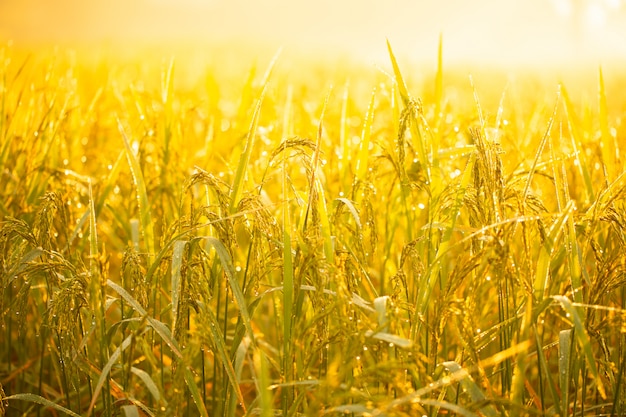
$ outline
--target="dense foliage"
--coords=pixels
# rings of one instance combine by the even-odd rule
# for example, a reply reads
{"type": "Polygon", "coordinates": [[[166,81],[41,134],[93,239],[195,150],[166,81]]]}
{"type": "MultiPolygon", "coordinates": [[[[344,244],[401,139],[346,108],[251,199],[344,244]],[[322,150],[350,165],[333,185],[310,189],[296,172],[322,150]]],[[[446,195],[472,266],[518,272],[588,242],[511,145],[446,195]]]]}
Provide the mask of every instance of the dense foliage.
{"type": "Polygon", "coordinates": [[[185,61],[82,59],[80,54],[37,52],[28,57],[6,47],[0,53],[0,415],[279,415],[351,414],[381,416],[448,415],[623,415],[626,411],[626,203],[624,97],[609,97],[601,74],[595,90],[569,95],[567,85],[547,84],[530,77],[502,83],[491,77],[453,78],[444,72],[440,55],[437,71],[418,82],[399,66],[391,51],[388,71],[355,66],[331,71],[332,63],[283,65],[290,57],[278,57],[264,74],[225,71],[217,62],[200,70],[185,61]]]}

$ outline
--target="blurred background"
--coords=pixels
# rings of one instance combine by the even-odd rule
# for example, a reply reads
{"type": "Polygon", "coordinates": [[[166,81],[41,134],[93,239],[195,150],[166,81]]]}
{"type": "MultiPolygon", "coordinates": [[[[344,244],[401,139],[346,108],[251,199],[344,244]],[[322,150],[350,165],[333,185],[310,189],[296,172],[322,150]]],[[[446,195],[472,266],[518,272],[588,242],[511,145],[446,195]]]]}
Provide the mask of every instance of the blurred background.
{"type": "Polygon", "coordinates": [[[392,0],[384,1],[362,0],[128,0],[0,0],[0,40],[28,45],[41,43],[52,44],[136,43],[157,44],[163,42],[173,44],[198,43],[225,44],[229,42],[250,42],[275,49],[281,46],[303,53],[325,51],[340,53],[347,51],[354,56],[370,60],[387,60],[385,38],[389,39],[398,55],[417,61],[424,60],[431,62],[436,56],[439,34],[443,33],[446,62],[483,62],[501,64],[574,62],[586,61],[594,64],[626,60],[626,4],[621,0],[392,0]]]}

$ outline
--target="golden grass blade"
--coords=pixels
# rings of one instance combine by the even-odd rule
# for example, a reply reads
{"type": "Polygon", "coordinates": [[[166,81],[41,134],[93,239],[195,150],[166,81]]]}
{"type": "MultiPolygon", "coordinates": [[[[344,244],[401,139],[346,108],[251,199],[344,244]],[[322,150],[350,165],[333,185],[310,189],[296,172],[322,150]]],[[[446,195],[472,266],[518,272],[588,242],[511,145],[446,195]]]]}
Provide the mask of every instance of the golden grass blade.
{"type": "Polygon", "coordinates": [[[236,212],[239,199],[242,189],[246,171],[249,165],[250,158],[254,145],[261,109],[267,89],[268,84],[273,70],[281,51],[279,50],[273,58],[269,65],[263,80],[260,94],[256,103],[250,126],[247,133],[246,140],[235,175],[231,190],[230,201],[230,213],[232,214],[236,212]]]}
{"type": "Polygon", "coordinates": [[[387,306],[390,301],[389,296],[382,296],[375,298],[373,304],[377,314],[378,329],[384,332],[388,332],[388,317],[387,306]]]}
{"type": "Polygon", "coordinates": [[[405,106],[405,107],[409,105],[411,100],[406,84],[403,78],[398,64],[390,43],[387,39],[387,47],[391,62],[395,78],[396,83],[398,87],[400,95],[405,106]]]}
{"type": "Polygon", "coordinates": [[[155,256],[155,250],[154,229],[149,199],[148,200],[147,190],[140,164],[135,156],[121,121],[118,118],[118,128],[123,139],[127,158],[129,165],[136,189],[140,215],[140,219],[144,240],[145,247],[149,257],[155,256]]]}
{"type": "Polygon", "coordinates": [[[348,176],[351,156],[350,136],[349,132],[350,128],[348,119],[349,103],[349,83],[346,83],[343,91],[342,98],[341,114],[339,123],[340,129],[341,159],[341,179],[345,188],[346,185],[346,180],[348,176]]]}
{"type": "Polygon", "coordinates": [[[292,333],[292,321],[294,301],[294,268],[292,250],[291,228],[292,227],[288,194],[289,190],[288,185],[286,168],[286,158],[283,158],[283,165],[282,191],[285,201],[283,208],[283,307],[284,311],[283,326],[283,353],[284,357],[283,364],[283,373],[287,379],[292,378],[292,373],[291,346],[293,342],[291,335],[292,333]]]}
{"type": "MultiPolygon", "coordinates": [[[[10,89],[15,83],[22,73],[30,59],[29,55],[22,63],[20,67],[14,76],[10,86],[7,84],[6,75],[7,77],[6,65],[3,66],[0,78],[2,85],[0,85],[0,91],[4,92],[1,96],[0,105],[0,114],[7,114],[7,117],[0,118],[0,142],[4,143],[0,152],[0,172],[4,172],[4,167],[9,154],[9,150],[16,136],[11,134],[13,122],[16,117],[17,109],[14,110],[14,114],[9,119],[6,106],[8,94],[10,89]]],[[[3,48],[0,52],[0,62],[5,64],[9,61],[4,59],[4,52],[3,48]]],[[[18,94],[17,103],[21,102],[22,97],[25,89],[21,89],[18,94]]]]}
{"type": "MultiPolygon", "coordinates": [[[[95,207],[92,190],[91,181],[89,181],[89,207],[90,211],[89,220],[89,238],[90,260],[90,269],[92,276],[92,282],[94,282],[97,287],[97,294],[101,294],[101,286],[99,280],[100,276],[96,262],[98,255],[97,227],[96,222],[97,215],[95,211],[95,207]]],[[[103,300],[98,296],[99,303],[102,304],[103,300]]]]}
{"type": "Polygon", "coordinates": [[[174,79],[174,59],[172,56],[166,69],[161,72],[161,96],[163,107],[164,107],[162,120],[160,125],[162,130],[161,136],[163,140],[163,168],[161,172],[161,177],[162,185],[166,186],[169,180],[167,175],[167,171],[171,158],[171,146],[173,130],[172,127],[172,122],[174,117],[173,112],[173,102],[172,98],[174,89],[173,85],[174,79]]]}
{"type": "Polygon", "coordinates": [[[440,32],[439,38],[437,68],[435,78],[435,114],[434,123],[437,133],[437,140],[433,141],[433,150],[435,154],[437,153],[440,139],[441,137],[440,124],[442,116],[443,102],[443,34],[440,32]]]}
{"type": "Polygon", "coordinates": [[[225,338],[221,330],[220,331],[221,324],[217,319],[209,306],[203,306],[202,313],[204,315],[208,318],[209,324],[209,334],[215,346],[217,356],[226,373],[232,389],[235,394],[236,394],[238,401],[245,410],[245,403],[233,365],[227,352],[227,348],[225,344],[225,338]]]}
{"type": "Polygon", "coordinates": [[[476,87],[474,83],[472,75],[469,75],[469,82],[472,90],[474,101],[478,115],[479,119],[479,123],[481,128],[481,133],[483,137],[487,137],[485,130],[486,125],[482,108],[476,87]]]}
{"type": "Polygon", "coordinates": [[[272,393],[269,388],[270,384],[270,379],[268,361],[264,353],[260,350],[256,349],[253,355],[254,371],[255,371],[259,394],[258,394],[261,417],[270,417],[276,415],[272,406],[272,393]]]}
{"type": "Polygon", "coordinates": [[[313,208],[313,203],[315,195],[316,185],[318,175],[319,161],[321,150],[321,144],[323,129],[323,123],[326,109],[332,88],[327,93],[322,109],[318,126],[315,148],[311,157],[311,172],[309,180],[309,195],[306,213],[305,215],[303,228],[306,228],[310,213],[313,208]]]}
{"type": "Polygon", "coordinates": [[[582,142],[584,135],[581,129],[582,124],[576,113],[573,103],[572,103],[565,87],[561,84],[560,88],[564,101],[567,116],[568,126],[572,136],[572,143],[574,150],[575,157],[577,162],[578,169],[584,181],[587,201],[591,202],[595,199],[591,177],[589,166],[582,142]]]}
{"type": "Polygon", "coordinates": [[[537,263],[535,275],[534,288],[536,298],[540,303],[547,295],[545,293],[548,287],[550,267],[554,251],[560,238],[564,231],[565,225],[574,209],[574,206],[571,201],[555,221],[549,231],[541,248],[537,263]]]}
{"type": "MultiPolygon", "coordinates": [[[[469,373],[455,361],[442,362],[443,367],[447,369],[449,373],[455,376],[455,380],[459,381],[465,393],[468,393],[473,403],[479,403],[485,401],[486,397],[482,391],[471,377],[469,373]]],[[[480,408],[481,413],[488,417],[494,417],[498,415],[496,410],[490,405],[480,408]]]]}
{"type": "Polygon", "coordinates": [[[136,367],[132,366],[130,369],[131,372],[141,380],[148,390],[156,402],[161,403],[162,401],[164,405],[167,405],[167,401],[163,397],[156,384],[150,375],[145,371],[136,367]]]}
{"type": "Polygon", "coordinates": [[[196,406],[200,416],[205,417],[209,417],[208,411],[205,406],[204,399],[200,393],[200,391],[189,368],[185,368],[185,381],[188,388],[190,392],[196,406]]]}
{"type": "MultiPolygon", "coordinates": [[[[109,379],[111,370],[113,366],[121,356],[122,352],[130,346],[134,335],[132,334],[125,338],[121,344],[110,356],[107,362],[103,367],[97,382],[94,388],[91,401],[87,413],[88,416],[92,414],[93,409],[102,389],[105,384],[109,379]]],[[[105,391],[105,395],[109,395],[109,393],[105,391]]]]}
{"type": "Polygon", "coordinates": [[[121,407],[121,409],[125,417],[141,417],[138,406],[133,405],[126,405],[121,407]]]}
{"type": "MultiPolygon", "coordinates": [[[[281,184],[282,194],[284,202],[282,216],[283,281],[283,336],[283,356],[281,372],[285,380],[291,380],[293,377],[293,361],[291,356],[292,336],[293,308],[294,304],[294,266],[293,261],[291,232],[292,228],[289,198],[289,184],[287,172],[287,158],[283,155],[282,166],[282,179],[281,184]]],[[[291,135],[291,121],[292,111],[293,89],[290,87],[287,94],[283,124],[283,141],[291,135]]],[[[283,400],[286,404],[292,401],[288,389],[283,392],[283,400]]]]}
{"type": "Polygon", "coordinates": [[[356,225],[361,230],[362,226],[359,214],[352,201],[348,199],[343,197],[339,197],[334,200],[343,203],[348,209],[355,220],[356,225]]]}
{"type": "Polygon", "coordinates": [[[240,99],[240,103],[238,109],[236,121],[237,126],[243,126],[246,124],[248,117],[248,113],[250,109],[254,103],[254,81],[257,71],[257,66],[255,62],[250,68],[244,85],[242,91],[240,99]]]}
{"type": "Polygon", "coordinates": [[[529,171],[528,175],[522,196],[522,200],[521,205],[524,206],[530,186],[536,169],[548,139],[553,125],[553,123],[556,118],[559,103],[560,95],[560,88],[557,93],[557,97],[555,105],[553,111],[552,115],[549,120],[548,125],[542,139],[536,152],[535,157],[529,171]]]}
{"type": "Polygon", "coordinates": [[[125,152],[123,149],[119,154],[109,173],[99,194],[99,197],[96,204],[96,213],[100,213],[105,204],[106,200],[110,195],[115,188],[118,177],[121,170],[122,162],[124,160],[125,152]]]}
{"type": "Polygon", "coordinates": [[[371,130],[374,113],[374,103],[376,92],[375,88],[372,92],[368,108],[363,125],[356,164],[356,175],[355,179],[362,182],[366,180],[368,165],[371,130]]]}
{"type": "MultiPolygon", "coordinates": [[[[105,290],[105,281],[106,277],[101,273],[98,263],[99,255],[96,218],[95,205],[92,188],[90,179],[88,184],[89,196],[89,207],[90,211],[89,222],[90,273],[90,289],[92,308],[96,326],[96,336],[100,345],[98,351],[100,363],[101,366],[110,361],[109,354],[109,343],[107,339],[107,334],[105,318],[106,318],[106,310],[105,301],[106,297],[105,290]]],[[[108,395],[103,398],[104,402],[104,409],[110,408],[110,399],[108,395]]],[[[102,381],[106,386],[108,392],[108,379],[102,381]]],[[[95,405],[96,395],[92,400],[92,404],[95,405]]]]}
{"type": "Polygon", "coordinates": [[[396,346],[402,348],[408,349],[412,347],[413,343],[411,340],[392,334],[385,332],[374,332],[369,330],[365,332],[365,336],[382,341],[387,343],[391,346],[396,346]]]}
{"type": "Polygon", "coordinates": [[[318,195],[318,210],[320,218],[321,230],[324,241],[324,252],[326,259],[331,265],[334,264],[334,249],[333,238],[331,234],[331,230],[326,200],[323,186],[318,178],[315,183],[318,195]]]}
{"type": "MultiPolygon", "coordinates": [[[[583,267],[582,254],[580,246],[578,242],[573,216],[569,216],[567,222],[567,227],[566,231],[567,237],[567,242],[566,249],[568,256],[571,286],[575,303],[583,303],[583,277],[589,283],[588,273],[583,267]]],[[[569,206],[571,202],[566,170],[564,164],[561,164],[561,176],[563,183],[564,193],[566,205],[569,206]]]]}
{"type": "Polygon", "coordinates": [[[161,95],[162,103],[165,104],[170,103],[172,98],[173,86],[174,76],[173,78],[174,70],[174,57],[170,58],[169,63],[166,70],[162,71],[161,76],[161,95]]]}
{"type": "Polygon", "coordinates": [[[378,415],[379,411],[370,407],[360,404],[349,404],[345,405],[341,405],[333,407],[323,412],[323,415],[334,414],[344,415],[353,414],[366,416],[373,415],[378,415]]]}
{"type": "Polygon", "coordinates": [[[172,314],[172,323],[171,328],[176,330],[179,300],[181,288],[181,279],[182,259],[187,241],[179,240],[174,242],[171,266],[171,292],[172,314]]]}
{"type": "Polygon", "coordinates": [[[613,140],[609,127],[607,103],[603,72],[601,67],[599,67],[598,74],[598,82],[599,116],[601,139],[600,146],[603,166],[607,184],[611,183],[616,177],[616,168],[618,167],[616,155],[617,148],[616,150],[617,143],[613,140]]]}
{"type": "Polygon", "coordinates": [[[562,395],[562,402],[563,406],[562,414],[564,417],[568,415],[567,409],[569,402],[569,393],[571,376],[572,356],[572,342],[574,334],[574,329],[570,329],[568,330],[563,330],[559,332],[559,345],[558,349],[559,355],[558,365],[559,373],[559,384],[562,395]]]}
{"type": "MultiPolygon", "coordinates": [[[[450,411],[458,415],[466,417],[479,417],[479,415],[456,404],[444,401],[437,400],[431,399],[419,399],[418,403],[429,406],[445,409],[450,411]]],[[[482,413],[485,415],[490,415],[486,414],[482,413]]]]}
{"type": "Polygon", "coordinates": [[[582,319],[578,313],[578,310],[566,296],[557,295],[552,298],[560,303],[563,308],[570,316],[574,324],[574,328],[575,336],[581,349],[593,376],[596,382],[596,386],[600,395],[603,399],[607,398],[605,389],[599,374],[595,358],[594,359],[591,343],[582,319]]]}
{"type": "Polygon", "coordinates": [[[219,240],[213,237],[203,237],[206,243],[207,251],[210,246],[214,248],[220,260],[223,269],[227,277],[234,297],[249,338],[254,342],[254,333],[251,324],[251,320],[243,293],[236,276],[235,269],[232,262],[232,259],[223,243],[219,240]]]}
{"type": "Polygon", "coordinates": [[[23,393],[19,394],[16,394],[2,398],[3,401],[14,401],[12,400],[25,401],[35,403],[42,405],[47,408],[51,408],[70,416],[75,417],[80,417],[80,415],[51,401],[45,398],[35,394],[27,393],[23,393]]]}
{"type": "MultiPolygon", "coordinates": [[[[567,258],[570,274],[570,279],[575,302],[579,303],[583,303],[582,284],[582,257],[578,243],[573,216],[568,216],[566,228],[565,232],[566,236],[566,243],[565,247],[568,258],[567,258]]],[[[551,158],[551,162],[556,192],[558,210],[562,211],[564,206],[575,208],[575,206],[571,199],[566,168],[565,164],[563,160],[559,161],[555,152],[552,139],[549,140],[551,158]]],[[[560,126],[559,133],[559,143],[562,143],[563,137],[562,126],[560,126]]]]}
{"type": "Polygon", "coordinates": [[[387,39],[387,46],[393,69],[396,84],[404,106],[404,112],[408,111],[410,120],[410,130],[413,140],[417,140],[418,154],[418,158],[422,166],[425,167],[428,181],[430,184],[430,159],[427,154],[428,147],[426,145],[425,140],[419,128],[421,121],[417,116],[417,112],[421,111],[417,102],[415,102],[408,92],[407,87],[390,44],[387,39]]]}
{"type": "Polygon", "coordinates": [[[540,372],[543,372],[547,381],[550,394],[554,405],[554,409],[557,414],[561,414],[561,403],[559,395],[554,381],[553,374],[548,366],[548,362],[542,345],[541,344],[539,333],[535,325],[535,331],[536,347],[540,365],[540,372]]]}
{"type": "Polygon", "coordinates": [[[137,300],[132,297],[125,289],[114,282],[110,280],[107,280],[107,286],[112,289],[120,295],[128,305],[132,307],[141,317],[145,317],[150,325],[170,348],[175,355],[179,358],[182,358],[182,354],[177,342],[172,336],[171,332],[167,326],[161,322],[148,315],[144,308],[140,304],[137,300]]]}

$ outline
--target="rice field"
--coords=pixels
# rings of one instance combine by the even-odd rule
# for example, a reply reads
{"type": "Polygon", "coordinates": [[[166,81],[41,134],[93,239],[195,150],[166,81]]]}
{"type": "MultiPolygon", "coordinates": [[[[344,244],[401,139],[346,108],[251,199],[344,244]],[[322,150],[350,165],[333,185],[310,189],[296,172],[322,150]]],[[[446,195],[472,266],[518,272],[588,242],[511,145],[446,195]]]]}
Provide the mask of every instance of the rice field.
{"type": "Polygon", "coordinates": [[[215,60],[203,66],[190,60],[151,55],[122,58],[43,48],[29,53],[4,44],[0,54],[0,415],[15,416],[439,416],[626,416],[626,193],[623,76],[603,76],[603,69],[567,81],[541,74],[468,73],[461,68],[446,68],[442,47],[427,71],[402,63],[388,43],[389,62],[379,69],[354,62],[300,61],[286,52],[244,60],[215,60]]]}

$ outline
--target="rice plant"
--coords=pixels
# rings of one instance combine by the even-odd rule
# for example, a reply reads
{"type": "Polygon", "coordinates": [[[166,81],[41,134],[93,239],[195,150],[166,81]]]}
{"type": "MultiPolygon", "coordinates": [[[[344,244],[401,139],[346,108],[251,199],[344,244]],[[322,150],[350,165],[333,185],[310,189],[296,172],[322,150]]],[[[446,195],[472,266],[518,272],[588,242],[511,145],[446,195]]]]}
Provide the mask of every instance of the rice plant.
{"type": "Polygon", "coordinates": [[[95,63],[79,52],[24,51],[4,45],[0,50],[0,263],[0,415],[197,416],[300,415],[426,416],[619,415],[626,413],[626,189],[623,108],[618,79],[605,76],[600,68],[595,90],[583,91],[557,79],[521,78],[500,84],[486,82],[490,76],[445,68],[441,43],[435,72],[418,85],[388,42],[389,66],[382,71],[357,64],[325,78],[333,62],[309,63],[289,69],[280,65],[287,53],[276,54],[259,77],[256,66],[225,70],[208,66],[200,77],[186,78],[186,58],[123,60],[110,55],[95,63]],[[243,74],[235,81],[227,73],[243,74]]]}

